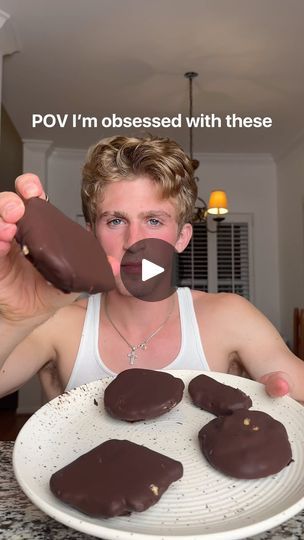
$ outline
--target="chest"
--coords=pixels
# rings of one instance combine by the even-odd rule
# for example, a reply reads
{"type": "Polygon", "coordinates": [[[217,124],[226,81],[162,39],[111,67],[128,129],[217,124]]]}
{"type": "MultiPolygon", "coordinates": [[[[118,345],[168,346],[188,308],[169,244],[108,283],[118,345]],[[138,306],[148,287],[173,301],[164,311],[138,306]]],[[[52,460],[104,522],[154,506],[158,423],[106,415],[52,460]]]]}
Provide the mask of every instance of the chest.
{"type": "Polygon", "coordinates": [[[160,369],[165,367],[175,360],[179,353],[181,346],[181,330],[179,317],[175,317],[173,321],[150,339],[148,333],[142,333],[141,339],[134,342],[129,337],[125,336],[129,344],[123,339],[113,327],[106,321],[102,322],[101,330],[99,334],[98,344],[99,352],[104,364],[112,371],[117,373],[132,366],[150,369],[160,369]],[[146,347],[140,347],[140,343],[144,342],[147,339],[146,347]]]}
{"type": "MultiPolygon", "coordinates": [[[[225,329],[218,326],[216,319],[208,317],[208,309],[201,300],[200,293],[192,290],[194,312],[198,328],[198,336],[191,339],[200,339],[210,370],[228,372],[230,364],[234,358],[234,353],[229,350],[225,333],[225,329]]],[[[162,330],[149,340],[145,350],[139,348],[135,350],[134,367],[141,367],[151,369],[160,369],[165,368],[171,364],[179,354],[182,342],[181,317],[179,308],[173,318],[166,324],[162,330]]],[[[130,360],[131,348],[111,326],[101,311],[97,338],[99,354],[103,362],[108,369],[116,373],[131,367],[130,360]]],[[[68,382],[74,367],[82,337],[85,314],[85,309],[83,313],[79,312],[77,316],[70,318],[66,326],[61,333],[62,338],[58,344],[58,351],[57,370],[60,381],[64,389],[68,382]]],[[[148,337],[150,333],[142,331],[134,343],[129,336],[124,336],[130,344],[135,346],[148,337]]],[[[90,333],[90,339],[95,339],[94,332],[90,333]]],[[[155,329],[159,321],[155,321],[155,329]]]]}

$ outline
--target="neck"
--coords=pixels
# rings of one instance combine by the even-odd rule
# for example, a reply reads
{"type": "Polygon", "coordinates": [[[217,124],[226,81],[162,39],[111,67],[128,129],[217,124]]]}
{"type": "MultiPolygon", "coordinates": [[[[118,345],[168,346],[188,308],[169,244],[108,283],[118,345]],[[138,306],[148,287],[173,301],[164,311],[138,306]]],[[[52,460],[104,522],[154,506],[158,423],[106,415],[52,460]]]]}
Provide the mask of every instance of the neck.
{"type": "MultiPolygon", "coordinates": [[[[106,299],[108,311],[112,319],[118,327],[128,335],[136,333],[140,336],[154,330],[156,326],[166,319],[174,303],[174,308],[170,318],[171,320],[174,316],[177,304],[176,299],[176,292],[168,298],[157,302],[149,302],[140,300],[132,296],[127,296],[121,295],[118,291],[114,290],[106,293],[106,299]]],[[[104,301],[101,305],[104,313],[104,301]]]]}

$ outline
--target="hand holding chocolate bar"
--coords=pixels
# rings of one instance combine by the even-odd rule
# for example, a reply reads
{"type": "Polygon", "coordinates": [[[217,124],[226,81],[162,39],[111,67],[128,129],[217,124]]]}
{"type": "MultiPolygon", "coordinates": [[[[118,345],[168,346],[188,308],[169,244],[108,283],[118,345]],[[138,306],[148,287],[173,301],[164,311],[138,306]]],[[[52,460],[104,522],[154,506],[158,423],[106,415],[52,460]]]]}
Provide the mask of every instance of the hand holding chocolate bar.
{"type": "Polygon", "coordinates": [[[114,278],[111,267],[104,252],[93,235],[68,218],[52,205],[44,201],[46,197],[38,177],[32,174],[24,174],[16,180],[16,193],[8,192],[0,194],[0,298],[2,319],[14,322],[37,318],[46,319],[56,310],[71,303],[77,298],[78,294],[65,294],[72,293],[106,291],[114,287],[114,278]]]}
{"type": "Polygon", "coordinates": [[[81,292],[94,293],[106,291],[114,288],[114,278],[111,267],[104,251],[93,234],[66,216],[53,205],[39,198],[32,198],[25,202],[25,212],[23,217],[18,221],[16,239],[21,246],[23,253],[44,277],[57,288],[65,292],[81,292]]]}

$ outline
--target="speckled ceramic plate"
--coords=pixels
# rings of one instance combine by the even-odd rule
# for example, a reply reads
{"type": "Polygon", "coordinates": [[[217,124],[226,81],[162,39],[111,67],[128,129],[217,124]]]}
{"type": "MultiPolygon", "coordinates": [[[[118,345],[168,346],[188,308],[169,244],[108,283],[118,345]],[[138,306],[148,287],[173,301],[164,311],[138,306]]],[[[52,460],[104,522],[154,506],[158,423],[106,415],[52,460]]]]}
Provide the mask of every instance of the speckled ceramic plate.
{"type": "MultiPolygon", "coordinates": [[[[251,396],[254,408],[265,411],[285,424],[292,447],[294,462],[278,474],[264,479],[244,481],[226,477],[209,466],[200,452],[197,435],[201,427],[214,416],[193,406],[186,390],[182,402],[170,412],[155,420],[131,424],[112,419],[106,413],[103,406],[103,391],[112,379],[105,379],[82,386],[51,401],[30,418],[21,431],[16,441],[13,457],[15,475],[21,487],[34,504],[56,520],[75,529],[104,539],[219,540],[232,540],[248,537],[276,526],[294,515],[304,507],[304,408],[289,397],[274,400],[267,396],[262,385],[246,379],[217,373],[207,373],[218,381],[240,388],[251,396]],[[184,477],[172,485],[157,504],[144,512],[106,520],[87,517],[63,504],[53,496],[49,489],[49,480],[52,473],[108,438],[128,439],[181,461],[184,467],[184,477]]],[[[186,385],[199,372],[191,371],[173,371],[173,375],[182,377],[186,385]]]]}

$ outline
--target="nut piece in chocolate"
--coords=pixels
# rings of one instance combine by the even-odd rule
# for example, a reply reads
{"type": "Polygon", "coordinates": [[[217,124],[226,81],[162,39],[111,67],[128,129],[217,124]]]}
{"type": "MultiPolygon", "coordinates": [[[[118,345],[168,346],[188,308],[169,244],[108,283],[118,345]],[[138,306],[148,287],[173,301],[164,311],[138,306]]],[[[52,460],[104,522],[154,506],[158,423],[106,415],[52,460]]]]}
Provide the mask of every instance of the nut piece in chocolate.
{"type": "Polygon", "coordinates": [[[213,467],[226,475],[240,479],[257,479],[276,474],[292,462],[292,452],[285,426],[266,413],[254,410],[237,410],[231,414],[213,419],[201,429],[198,436],[201,450],[206,459],[213,467]]]}
{"type": "Polygon", "coordinates": [[[158,502],[161,497],[171,484],[181,478],[183,474],[183,468],[181,463],[145,447],[126,440],[111,439],[101,444],[52,475],[50,482],[50,488],[54,495],[63,502],[90,516],[105,518],[124,515],[134,512],[141,512],[158,502]]]}
{"type": "Polygon", "coordinates": [[[119,419],[131,422],[154,418],[168,412],[180,402],[182,398],[184,389],[184,384],[182,380],[166,372],[135,368],[131,368],[120,373],[106,388],[104,394],[104,402],[105,408],[110,415],[119,419]]]}
{"type": "Polygon", "coordinates": [[[249,409],[252,405],[252,399],[240,390],[221,383],[208,376],[201,374],[190,381],[188,388],[189,393],[193,402],[196,406],[217,416],[230,414],[237,409],[249,409]]]}
{"type": "Polygon", "coordinates": [[[22,252],[27,258],[45,278],[57,288],[65,292],[86,292],[90,294],[107,291],[113,289],[115,284],[111,267],[101,246],[93,234],[66,216],[51,204],[39,198],[31,198],[25,202],[25,214],[18,222],[17,227],[16,241],[21,245],[22,252]]]}

